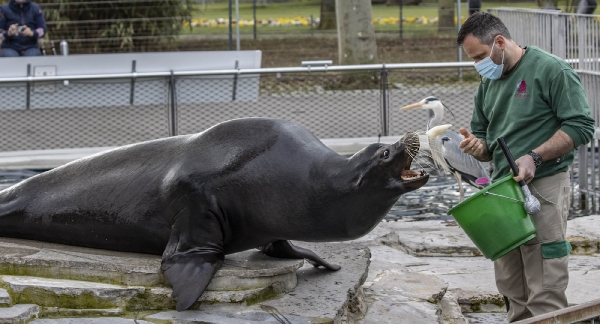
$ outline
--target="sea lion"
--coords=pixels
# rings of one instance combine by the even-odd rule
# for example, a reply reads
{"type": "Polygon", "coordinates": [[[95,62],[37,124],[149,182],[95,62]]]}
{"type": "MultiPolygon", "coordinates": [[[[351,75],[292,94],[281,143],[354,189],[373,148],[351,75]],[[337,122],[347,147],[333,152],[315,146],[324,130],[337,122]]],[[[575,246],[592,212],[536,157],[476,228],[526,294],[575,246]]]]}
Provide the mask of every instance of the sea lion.
{"type": "Polygon", "coordinates": [[[289,121],[263,118],[245,118],[220,123],[199,134],[171,137],[129,145],[77,160],[19,183],[0,192],[0,236],[20,238],[104,249],[155,254],[162,254],[162,269],[172,285],[178,311],[187,309],[199,298],[222,263],[225,255],[258,247],[269,256],[285,258],[307,258],[315,265],[337,270],[339,266],[329,264],[311,251],[294,246],[288,240],[320,242],[351,240],[365,235],[378,224],[402,194],[416,189],[428,182],[428,173],[408,170],[419,148],[418,135],[411,133],[395,144],[371,144],[348,159],[331,150],[306,129],[289,121]]]}

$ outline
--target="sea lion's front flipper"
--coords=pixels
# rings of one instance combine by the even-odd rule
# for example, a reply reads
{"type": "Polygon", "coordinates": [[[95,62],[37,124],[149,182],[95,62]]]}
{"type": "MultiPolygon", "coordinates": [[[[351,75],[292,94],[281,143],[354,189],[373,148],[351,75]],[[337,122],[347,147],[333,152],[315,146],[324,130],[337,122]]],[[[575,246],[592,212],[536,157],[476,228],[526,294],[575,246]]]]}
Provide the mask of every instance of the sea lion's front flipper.
{"type": "Polygon", "coordinates": [[[209,252],[191,252],[190,254],[182,255],[168,260],[169,265],[164,262],[162,267],[173,289],[172,297],[177,299],[176,311],[181,311],[186,310],[196,302],[202,294],[223,262],[224,258],[223,253],[209,252]]]}
{"type": "Polygon", "coordinates": [[[262,248],[262,252],[266,255],[273,257],[280,258],[304,259],[308,259],[310,263],[314,265],[315,267],[322,266],[330,270],[336,271],[342,268],[338,265],[334,265],[327,262],[317,255],[312,251],[307,249],[295,246],[289,241],[284,240],[280,240],[266,245],[262,248]]]}
{"type": "Polygon", "coordinates": [[[192,217],[185,215],[180,215],[171,228],[171,234],[164,253],[161,267],[172,286],[173,290],[172,297],[177,299],[176,311],[186,310],[198,300],[224,261],[224,257],[222,233],[218,223],[208,212],[192,217]]]}

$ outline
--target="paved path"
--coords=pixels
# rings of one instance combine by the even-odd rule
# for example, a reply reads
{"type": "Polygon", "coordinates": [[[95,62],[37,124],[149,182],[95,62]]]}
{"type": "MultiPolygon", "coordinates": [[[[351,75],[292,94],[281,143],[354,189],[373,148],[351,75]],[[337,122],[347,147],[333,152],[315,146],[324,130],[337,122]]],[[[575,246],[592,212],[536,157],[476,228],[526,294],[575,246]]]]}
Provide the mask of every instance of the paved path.
{"type": "MultiPolygon", "coordinates": [[[[62,264],[75,268],[83,266],[86,262],[101,270],[124,271],[122,261],[102,267],[96,265],[103,260],[123,260],[127,258],[142,265],[136,272],[154,274],[153,265],[159,258],[135,255],[118,256],[76,248],[58,253],[60,247],[41,245],[38,251],[23,252],[31,248],[9,242],[10,249],[0,246],[0,294],[0,323],[13,323],[37,318],[33,323],[56,324],[82,322],[82,316],[90,323],[132,323],[136,322],[210,323],[290,323],[507,323],[502,297],[495,288],[492,262],[484,258],[460,228],[450,220],[383,222],[367,235],[355,241],[332,243],[296,243],[313,249],[331,262],[342,264],[342,271],[329,272],[314,268],[306,263],[297,271],[298,283],[293,290],[251,303],[229,303],[201,304],[199,309],[182,312],[169,311],[169,291],[165,288],[145,288],[137,285],[151,285],[140,280],[124,288],[125,282],[109,284],[100,282],[94,287],[81,281],[34,278],[23,279],[24,273],[13,273],[21,268],[4,266],[9,262],[34,265],[45,265],[44,271],[62,264]],[[71,296],[77,291],[82,297],[71,298],[68,306],[58,307],[38,294],[49,292],[71,296]],[[157,307],[155,311],[130,312],[132,302],[141,295],[146,296],[142,303],[146,307],[157,307]],[[100,309],[86,309],[80,303],[94,299],[100,309]],[[28,294],[29,289],[39,289],[33,294],[28,294]]],[[[570,265],[570,282],[566,294],[573,305],[600,298],[600,292],[593,288],[600,279],[599,239],[600,235],[600,216],[596,215],[569,220],[568,238],[573,246],[570,265]]],[[[55,275],[66,276],[64,272],[54,271],[55,275]]],[[[68,298],[64,296],[55,300],[65,302],[68,298]]]]}
{"type": "MultiPolygon", "coordinates": [[[[371,261],[368,278],[363,286],[369,309],[361,323],[432,323],[438,320],[445,323],[507,323],[503,301],[495,286],[492,261],[484,258],[460,228],[451,222],[443,221],[421,221],[417,222],[384,222],[368,235],[358,240],[371,249],[371,261]]],[[[570,259],[570,281],[567,292],[570,305],[580,304],[600,297],[600,291],[594,288],[600,277],[599,239],[600,235],[600,215],[572,219],[568,224],[568,239],[574,247],[570,259]]]]}

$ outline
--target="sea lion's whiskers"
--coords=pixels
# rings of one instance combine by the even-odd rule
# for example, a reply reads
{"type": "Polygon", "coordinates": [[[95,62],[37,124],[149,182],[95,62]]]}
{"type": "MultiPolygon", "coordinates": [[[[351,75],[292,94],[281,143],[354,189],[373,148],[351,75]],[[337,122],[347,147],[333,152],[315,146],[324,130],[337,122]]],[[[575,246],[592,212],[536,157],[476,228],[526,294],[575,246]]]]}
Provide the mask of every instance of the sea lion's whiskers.
{"type": "MultiPolygon", "coordinates": [[[[433,155],[425,150],[421,150],[421,141],[419,137],[418,131],[416,132],[407,133],[402,139],[406,147],[406,152],[411,158],[414,163],[418,164],[420,168],[424,169],[426,167],[422,163],[418,161],[417,157],[424,156],[430,159],[434,160],[433,155]]],[[[437,167],[434,162],[434,164],[426,163],[426,166],[431,167],[429,168],[437,169],[437,167]]],[[[426,133],[423,130],[422,133],[426,133]]]]}
{"type": "Polygon", "coordinates": [[[430,160],[429,159],[433,159],[431,155],[431,154],[423,152],[424,153],[419,152],[414,158],[413,156],[413,163],[415,163],[419,165],[419,167],[423,168],[423,169],[428,167],[429,168],[435,169],[437,170],[438,169],[436,165],[428,162],[430,160]],[[416,158],[420,156],[424,156],[428,158],[427,160],[424,161],[424,164],[420,162],[420,161],[416,158]]]}

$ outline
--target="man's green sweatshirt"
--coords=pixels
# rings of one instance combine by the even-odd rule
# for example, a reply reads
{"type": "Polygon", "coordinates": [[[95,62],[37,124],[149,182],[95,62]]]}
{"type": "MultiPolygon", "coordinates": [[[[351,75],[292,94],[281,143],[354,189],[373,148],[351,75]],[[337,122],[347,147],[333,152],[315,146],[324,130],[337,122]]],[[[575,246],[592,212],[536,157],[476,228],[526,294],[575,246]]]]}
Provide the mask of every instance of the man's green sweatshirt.
{"type": "MultiPolygon", "coordinates": [[[[528,46],[518,65],[509,75],[496,80],[483,79],[475,93],[475,106],[471,123],[472,132],[476,137],[485,140],[492,154],[495,167],[492,178],[496,180],[510,173],[510,167],[497,141],[500,136],[504,138],[515,160],[544,143],[560,129],[571,137],[576,147],[589,142],[594,135],[594,123],[579,76],[565,61],[534,46],[528,46]]],[[[566,171],[574,159],[574,150],[562,156],[545,162],[536,170],[535,179],[566,171]]]]}

